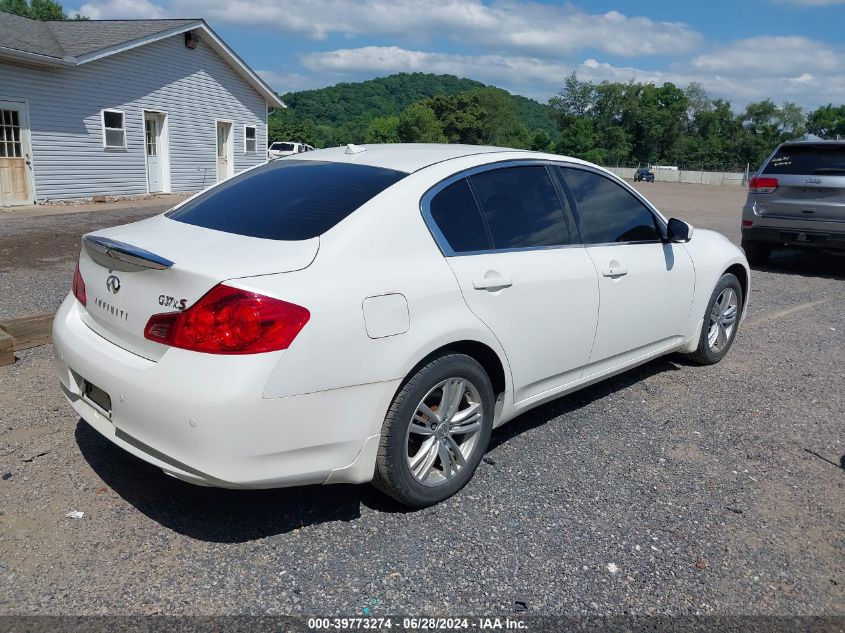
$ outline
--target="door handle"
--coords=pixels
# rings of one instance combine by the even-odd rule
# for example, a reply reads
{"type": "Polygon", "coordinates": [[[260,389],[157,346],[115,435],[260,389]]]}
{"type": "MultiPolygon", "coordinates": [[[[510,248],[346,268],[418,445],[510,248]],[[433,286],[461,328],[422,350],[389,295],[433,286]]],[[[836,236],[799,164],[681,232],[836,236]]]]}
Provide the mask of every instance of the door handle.
{"type": "Polygon", "coordinates": [[[494,291],[512,286],[512,279],[508,277],[504,277],[497,275],[495,276],[485,276],[485,278],[473,280],[472,284],[474,289],[479,290],[485,290],[494,291]]]}
{"type": "Polygon", "coordinates": [[[607,277],[616,278],[626,275],[628,272],[628,268],[615,260],[612,260],[602,271],[603,276],[607,277]]]}

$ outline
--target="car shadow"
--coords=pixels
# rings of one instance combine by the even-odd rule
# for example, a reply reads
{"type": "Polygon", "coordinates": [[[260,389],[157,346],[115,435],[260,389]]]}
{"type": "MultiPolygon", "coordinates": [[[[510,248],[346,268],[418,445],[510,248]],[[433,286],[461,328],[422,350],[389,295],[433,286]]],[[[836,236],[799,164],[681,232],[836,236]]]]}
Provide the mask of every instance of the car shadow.
{"type": "MultiPolygon", "coordinates": [[[[177,480],[113,444],[80,418],[75,431],[75,439],[85,460],[108,487],[143,514],[166,528],[198,540],[221,543],[240,543],[290,532],[303,527],[335,521],[347,522],[360,518],[362,506],[380,512],[403,513],[416,511],[392,500],[368,485],[348,485],[312,486],[265,490],[231,490],[198,486],[177,480]]],[[[674,357],[664,357],[536,408],[494,431],[488,453],[510,439],[651,376],[668,371],[678,371],[683,361],[674,357]]]]}
{"type": "Polygon", "coordinates": [[[349,521],[359,518],[362,503],[380,504],[377,492],[370,486],[341,485],[300,487],[265,490],[231,490],[193,485],[176,479],[111,443],[81,418],[76,427],[75,438],[85,460],[108,487],[146,516],[176,532],[203,541],[226,543],[245,542],[287,532],[311,525],[337,521],[349,521]]]}
{"type": "Polygon", "coordinates": [[[773,252],[765,264],[751,267],[760,271],[839,280],[845,280],[845,255],[819,251],[809,251],[801,249],[784,249],[773,252]]]}
{"type": "Polygon", "coordinates": [[[547,423],[556,417],[574,412],[594,402],[653,376],[666,372],[680,371],[690,363],[681,356],[674,354],[656,359],[625,372],[539,406],[515,418],[493,432],[487,452],[489,453],[502,444],[517,436],[547,423]]]}

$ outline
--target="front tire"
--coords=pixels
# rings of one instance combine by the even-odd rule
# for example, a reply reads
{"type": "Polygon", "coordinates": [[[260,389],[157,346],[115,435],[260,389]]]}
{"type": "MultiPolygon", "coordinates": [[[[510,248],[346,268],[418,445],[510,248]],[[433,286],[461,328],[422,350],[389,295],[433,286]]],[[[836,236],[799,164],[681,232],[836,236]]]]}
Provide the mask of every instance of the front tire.
{"type": "Polygon", "coordinates": [[[722,360],[730,348],[734,340],[742,313],[743,301],[742,287],[736,276],[730,273],[725,273],[720,279],[712,293],[704,315],[704,322],[696,352],[684,355],[695,363],[702,365],[712,365],[722,360]]]}
{"type": "Polygon", "coordinates": [[[463,354],[448,354],[429,361],[410,376],[396,395],[384,421],[373,482],[376,487],[399,502],[412,507],[426,507],[444,500],[459,491],[471,479],[487,448],[492,430],[495,397],[489,377],[477,361],[463,354]]]}

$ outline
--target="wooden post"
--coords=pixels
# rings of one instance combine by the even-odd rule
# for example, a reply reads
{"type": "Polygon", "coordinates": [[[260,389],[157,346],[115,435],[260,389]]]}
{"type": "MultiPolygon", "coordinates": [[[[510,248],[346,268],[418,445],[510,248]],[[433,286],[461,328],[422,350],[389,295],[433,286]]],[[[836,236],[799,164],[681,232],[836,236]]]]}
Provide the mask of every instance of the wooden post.
{"type": "Polygon", "coordinates": [[[54,313],[42,313],[0,321],[0,329],[13,338],[15,351],[17,351],[51,343],[52,325],[54,313]]]}
{"type": "Polygon", "coordinates": [[[10,365],[15,362],[13,339],[10,335],[1,330],[0,331],[0,366],[10,365]]]}

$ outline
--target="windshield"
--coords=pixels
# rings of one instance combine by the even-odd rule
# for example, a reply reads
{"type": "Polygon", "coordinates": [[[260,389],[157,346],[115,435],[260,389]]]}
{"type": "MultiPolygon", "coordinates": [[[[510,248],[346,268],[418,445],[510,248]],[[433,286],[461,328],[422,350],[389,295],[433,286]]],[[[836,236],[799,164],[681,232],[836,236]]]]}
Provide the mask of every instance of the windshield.
{"type": "Polygon", "coordinates": [[[399,171],[355,164],[287,159],[283,161],[272,161],[227,180],[165,215],[171,219],[193,225],[240,235],[277,240],[303,240],[315,237],[327,231],[368,201],[407,175],[399,171]]]}
{"type": "Polygon", "coordinates": [[[295,150],[294,143],[287,143],[277,142],[270,145],[270,149],[278,151],[289,151],[291,152],[295,150]]]}
{"type": "Polygon", "coordinates": [[[845,174],[845,144],[815,145],[810,144],[806,145],[787,145],[780,148],[765,167],[762,173],[767,174],[791,174],[800,175],[823,174],[845,174]]]}

